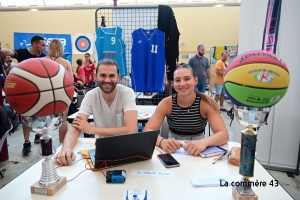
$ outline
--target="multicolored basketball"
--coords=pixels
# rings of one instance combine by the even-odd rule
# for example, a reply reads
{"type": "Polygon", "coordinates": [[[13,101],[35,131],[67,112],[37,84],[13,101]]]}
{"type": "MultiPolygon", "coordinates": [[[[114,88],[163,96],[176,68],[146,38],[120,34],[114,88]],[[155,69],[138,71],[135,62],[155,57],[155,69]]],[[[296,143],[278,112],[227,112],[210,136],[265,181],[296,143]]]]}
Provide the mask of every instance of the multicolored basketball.
{"type": "Polygon", "coordinates": [[[18,63],[16,67],[12,68],[6,79],[4,89],[8,103],[15,111],[23,116],[45,116],[60,113],[67,109],[71,102],[74,92],[73,79],[70,74],[66,71],[64,67],[54,61],[43,58],[32,58],[19,63],[18,63]]]}
{"type": "Polygon", "coordinates": [[[224,76],[225,93],[232,102],[236,105],[254,107],[269,107],[274,105],[281,100],[287,91],[290,80],[289,72],[285,63],[276,55],[272,53],[260,50],[253,50],[239,55],[232,61],[226,70],[224,76]]]}

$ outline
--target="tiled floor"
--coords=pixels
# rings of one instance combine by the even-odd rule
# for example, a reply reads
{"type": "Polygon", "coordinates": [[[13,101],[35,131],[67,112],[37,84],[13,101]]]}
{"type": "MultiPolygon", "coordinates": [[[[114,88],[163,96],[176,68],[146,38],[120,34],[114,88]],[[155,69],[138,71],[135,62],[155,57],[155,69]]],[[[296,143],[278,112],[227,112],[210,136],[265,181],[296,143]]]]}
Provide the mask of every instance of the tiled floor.
{"type": "MultiPolygon", "coordinates": [[[[23,142],[24,142],[23,135],[22,131],[20,126],[18,131],[8,136],[9,152],[9,161],[4,162],[0,163],[0,167],[4,174],[4,178],[0,179],[0,189],[3,187],[34,164],[41,159],[38,154],[39,146],[41,145],[32,143],[32,151],[30,155],[25,157],[21,154],[23,142]]],[[[279,180],[279,182],[294,199],[300,200],[300,176],[288,177],[287,173],[278,171],[268,170],[270,174],[275,178],[273,179],[279,180]]],[[[231,120],[229,116],[228,116],[226,112],[222,112],[221,114],[229,131],[230,141],[232,137],[232,130],[230,124],[231,120]]],[[[58,138],[58,132],[54,131],[51,135],[53,136],[53,143],[56,147],[60,145],[58,138]]],[[[30,137],[30,141],[33,142],[34,138],[34,133],[32,133],[30,137]]],[[[231,106],[226,104],[226,108],[230,110],[231,106]]],[[[206,136],[208,136],[208,127],[206,130],[206,136]]]]}

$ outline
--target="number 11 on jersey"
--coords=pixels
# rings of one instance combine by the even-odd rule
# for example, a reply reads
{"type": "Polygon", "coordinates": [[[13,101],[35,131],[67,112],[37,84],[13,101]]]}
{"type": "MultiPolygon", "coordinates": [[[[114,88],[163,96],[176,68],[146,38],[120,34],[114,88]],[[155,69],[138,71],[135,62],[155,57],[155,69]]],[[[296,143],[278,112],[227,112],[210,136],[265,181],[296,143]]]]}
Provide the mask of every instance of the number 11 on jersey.
{"type": "Polygon", "coordinates": [[[151,53],[157,53],[158,45],[150,45],[152,46],[151,53]]]}

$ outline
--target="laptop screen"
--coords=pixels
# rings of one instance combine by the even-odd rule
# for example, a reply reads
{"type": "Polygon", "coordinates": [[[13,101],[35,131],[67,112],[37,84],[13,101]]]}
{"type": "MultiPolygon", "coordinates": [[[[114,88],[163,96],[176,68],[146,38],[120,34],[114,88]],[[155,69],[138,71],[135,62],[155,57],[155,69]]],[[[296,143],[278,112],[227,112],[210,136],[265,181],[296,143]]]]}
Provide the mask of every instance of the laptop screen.
{"type": "Polygon", "coordinates": [[[108,167],[112,167],[145,160],[151,159],[159,132],[159,130],[154,130],[156,131],[141,132],[123,135],[101,138],[96,139],[96,150],[90,150],[90,156],[95,168],[100,168],[100,169],[108,167]]]}

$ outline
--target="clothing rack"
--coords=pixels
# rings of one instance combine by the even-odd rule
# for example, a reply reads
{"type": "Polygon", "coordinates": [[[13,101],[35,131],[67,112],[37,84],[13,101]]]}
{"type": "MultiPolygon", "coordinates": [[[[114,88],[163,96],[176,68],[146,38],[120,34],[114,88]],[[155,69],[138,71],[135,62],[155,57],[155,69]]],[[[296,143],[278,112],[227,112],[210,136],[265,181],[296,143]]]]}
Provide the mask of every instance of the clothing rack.
{"type": "MultiPolygon", "coordinates": [[[[101,26],[104,27],[104,25],[107,27],[114,27],[118,26],[122,28],[122,37],[125,43],[126,47],[125,53],[126,55],[126,67],[128,75],[122,77],[119,83],[126,86],[131,87],[131,79],[130,75],[131,69],[131,57],[132,37],[131,33],[138,28],[151,29],[157,28],[158,14],[158,6],[140,7],[125,7],[120,6],[116,7],[101,7],[95,10],[95,29],[101,26]]],[[[136,92],[136,101],[137,105],[152,105],[151,99],[154,94],[150,94],[146,91],[142,92],[136,92]]]]}
{"type": "MultiPolygon", "coordinates": [[[[126,66],[128,74],[130,73],[131,69],[131,56],[132,38],[131,33],[136,29],[141,28],[148,29],[152,29],[157,28],[158,12],[158,7],[125,7],[117,6],[119,7],[103,8],[98,8],[95,12],[95,27],[96,29],[104,24],[107,27],[114,27],[118,26],[122,28],[123,35],[122,36],[124,41],[126,45],[126,66]]],[[[126,80],[126,84],[130,85],[129,80],[126,80]]]]}

